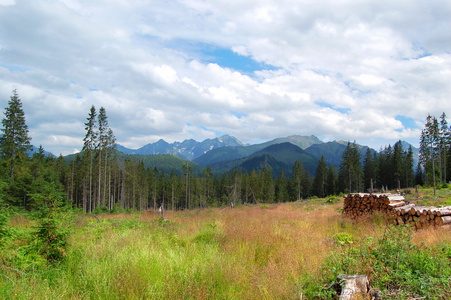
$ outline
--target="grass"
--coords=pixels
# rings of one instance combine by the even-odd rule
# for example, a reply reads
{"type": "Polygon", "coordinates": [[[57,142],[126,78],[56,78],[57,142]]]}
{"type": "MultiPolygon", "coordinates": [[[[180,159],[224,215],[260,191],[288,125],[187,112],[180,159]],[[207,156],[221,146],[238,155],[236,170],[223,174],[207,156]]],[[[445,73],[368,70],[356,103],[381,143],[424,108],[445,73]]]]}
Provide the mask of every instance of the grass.
{"type": "MultiPolygon", "coordinates": [[[[341,201],[334,203],[324,199],[267,206],[246,206],[222,209],[211,208],[197,211],[166,212],[165,217],[170,221],[162,221],[158,215],[151,212],[99,216],[99,220],[90,215],[76,215],[73,219],[64,259],[59,262],[47,261],[33,250],[35,221],[21,214],[10,218],[8,225],[12,232],[0,255],[0,298],[7,299],[234,299],[320,299],[329,297],[330,292],[322,288],[341,272],[366,272],[377,286],[393,299],[417,295],[417,287],[407,294],[398,291],[388,281],[381,265],[375,265],[375,261],[387,263],[382,256],[378,257],[364,249],[373,247],[386,254],[399,246],[406,255],[414,257],[416,263],[425,265],[419,272],[424,275],[427,268],[442,272],[443,277],[419,277],[418,284],[410,282],[410,286],[421,284],[438,300],[442,290],[449,289],[450,280],[447,276],[451,259],[451,232],[443,229],[428,229],[410,233],[403,240],[410,240],[401,246],[382,243],[386,239],[390,221],[377,214],[357,222],[347,219],[340,213],[341,201]],[[438,257],[447,268],[438,269],[434,256],[438,257]],[[371,271],[371,264],[378,266],[376,271],[371,271]]],[[[410,287],[407,283],[398,287],[405,290],[410,287]]],[[[407,270],[412,262],[403,262],[407,270]]]]}

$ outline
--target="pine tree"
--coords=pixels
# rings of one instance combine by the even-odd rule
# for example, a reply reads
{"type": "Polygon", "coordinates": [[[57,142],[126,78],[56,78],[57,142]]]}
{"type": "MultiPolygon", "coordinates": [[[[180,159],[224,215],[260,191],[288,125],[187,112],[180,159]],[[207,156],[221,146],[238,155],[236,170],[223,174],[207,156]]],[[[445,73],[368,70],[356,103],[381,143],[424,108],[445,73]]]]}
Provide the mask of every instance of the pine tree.
{"type": "Polygon", "coordinates": [[[438,123],[436,118],[429,115],[427,116],[425,127],[422,131],[420,141],[420,160],[422,163],[426,173],[426,178],[428,178],[429,171],[428,169],[429,163],[432,167],[432,175],[434,191],[434,196],[436,196],[436,178],[435,169],[437,150],[437,144],[439,141],[439,134],[438,123]]]}
{"type": "Polygon", "coordinates": [[[404,168],[403,164],[404,158],[404,152],[403,150],[401,141],[399,141],[395,143],[393,150],[393,154],[392,159],[390,163],[390,171],[392,175],[393,173],[392,181],[389,186],[396,186],[399,190],[401,187],[401,181],[404,177],[404,168]]]}
{"type": "Polygon", "coordinates": [[[367,148],[366,154],[365,156],[363,168],[364,178],[364,189],[369,191],[372,192],[374,187],[374,184],[376,180],[375,176],[376,172],[375,162],[372,154],[370,148],[367,148]]]}
{"type": "Polygon", "coordinates": [[[98,149],[97,153],[98,157],[98,201],[100,201],[101,207],[105,207],[105,203],[107,186],[107,171],[108,167],[111,162],[111,157],[112,151],[115,147],[115,138],[112,130],[109,126],[108,118],[107,117],[105,108],[101,106],[97,119],[98,128],[97,133],[97,138],[98,142],[97,145],[98,149]],[[102,178],[102,173],[103,171],[103,181],[102,178]],[[103,166],[102,164],[102,158],[103,159],[103,166]],[[104,170],[102,171],[102,165],[104,170]],[[103,193],[101,195],[102,189],[103,193]]]}
{"type": "Polygon", "coordinates": [[[302,185],[304,173],[304,170],[303,163],[299,161],[295,161],[292,174],[294,189],[296,192],[296,198],[298,201],[301,200],[302,194],[302,185]]]}
{"type": "Polygon", "coordinates": [[[97,114],[94,105],[92,105],[89,115],[85,124],[86,135],[84,139],[84,143],[83,150],[85,154],[89,159],[89,190],[88,199],[89,203],[87,207],[87,212],[91,212],[94,208],[92,198],[92,188],[93,166],[93,162],[94,152],[97,146],[97,133],[96,129],[97,123],[96,118],[97,114]]]}
{"type": "Polygon", "coordinates": [[[280,176],[277,178],[276,183],[276,198],[277,202],[285,202],[289,201],[288,178],[286,177],[284,169],[282,168],[280,176]]]}
{"type": "Polygon", "coordinates": [[[415,178],[414,171],[414,167],[413,150],[411,146],[410,146],[408,151],[405,155],[405,159],[403,163],[405,168],[405,186],[408,187],[413,187],[415,178]]]}
{"type": "Polygon", "coordinates": [[[326,175],[326,180],[325,185],[326,195],[335,195],[337,192],[337,180],[338,176],[332,163],[327,170],[326,175]]]}
{"type": "Polygon", "coordinates": [[[3,128],[2,129],[3,135],[0,139],[1,153],[2,158],[10,165],[10,176],[11,180],[14,180],[15,168],[16,163],[21,161],[24,156],[26,151],[31,149],[30,143],[31,139],[28,135],[28,127],[25,122],[25,115],[22,106],[21,100],[18,95],[16,90],[14,90],[5,112],[5,117],[2,121],[3,128]]]}
{"type": "Polygon", "coordinates": [[[342,156],[342,161],[340,165],[339,175],[340,189],[342,191],[348,191],[349,193],[355,191],[360,191],[362,188],[363,176],[362,171],[362,167],[360,161],[360,153],[357,146],[355,142],[352,145],[349,141],[347,147],[342,156]]]}
{"type": "Polygon", "coordinates": [[[322,155],[321,159],[319,160],[313,184],[313,194],[321,198],[325,198],[325,184],[326,174],[327,164],[326,164],[324,156],[322,155]]]}
{"type": "Polygon", "coordinates": [[[442,171],[441,174],[441,184],[443,181],[447,182],[447,163],[448,149],[450,145],[451,140],[451,136],[446,118],[446,114],[445,115],[444,111],[440,117],[439,142],[440,148],[440,161],[442,171]]]}
{"type": "Polygon", "coordinates": [[[421,187],[424,183],[424,179],[423,168],[421,164],[421,162],[418,162],[415,174],[415,185],[420,185],[421,187]]]}

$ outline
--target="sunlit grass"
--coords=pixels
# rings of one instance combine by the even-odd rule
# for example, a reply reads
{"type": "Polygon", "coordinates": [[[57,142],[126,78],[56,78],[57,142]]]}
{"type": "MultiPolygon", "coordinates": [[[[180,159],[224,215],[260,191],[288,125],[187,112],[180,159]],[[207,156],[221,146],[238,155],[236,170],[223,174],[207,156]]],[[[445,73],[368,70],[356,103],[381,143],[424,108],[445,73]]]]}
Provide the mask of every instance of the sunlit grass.
{"type": "MultiPolygon", "coordinates": [[[[342,238],[344,243],[356,243],[368,237],[380,238],[390,222],[385,216],[377,214],[357,222],[344,217],[341,213],[342,202],[326,204],[327,198],[314,201],[272,205],[243,206],[223,209],[215,208],[178,212],[167,211],[164,216],[170,221],[162,221],[159,215],[152,212],[106,215],[95,216],[75,215],[66,258],[61,264],[19,269],[14,263],[7,260],[0,271],[0,298],[23,299],[244,299],[298,299],[304,294],[308,282],[320,282],[325,273],[322,269],[325,261],[335,251],[340,251],[342,245],[337,243],[342,238]]],[[[426,229],[414,233],[414,243],[432,245],[451,242],[451,233],[440,229],[426,229]]],[[[10,220],[13,227],[29,226],[30,222],[25,219],[10,220]]]]}

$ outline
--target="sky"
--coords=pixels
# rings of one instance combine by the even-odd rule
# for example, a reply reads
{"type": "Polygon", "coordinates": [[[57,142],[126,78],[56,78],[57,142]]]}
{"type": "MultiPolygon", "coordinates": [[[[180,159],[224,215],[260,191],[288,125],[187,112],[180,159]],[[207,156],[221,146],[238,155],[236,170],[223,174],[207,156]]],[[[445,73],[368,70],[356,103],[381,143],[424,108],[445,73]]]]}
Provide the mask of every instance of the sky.
{"type": "Polygon", "coordinates": [[[210,0],[159,1],[141,0],[0,0],[0,109],[5,109],[15,88],[21,98],[32,143],[56,155],[76,153],[82,149],[86,122],[91,106],[104,107],[118,143],[126,147],[136,149],[160,139],[170,142],[192,139],[199,141],[227,134],[235,137],[244,143],[252,144],[292,135],[315,135],[325,142],[336,140],[354,141],[377,149],[402,139],[418,147],[420,134],[428,114],[438,117],[444,112],[451,117],[451,0],[332,0],[328,1],[280,0],[210,0]]]}

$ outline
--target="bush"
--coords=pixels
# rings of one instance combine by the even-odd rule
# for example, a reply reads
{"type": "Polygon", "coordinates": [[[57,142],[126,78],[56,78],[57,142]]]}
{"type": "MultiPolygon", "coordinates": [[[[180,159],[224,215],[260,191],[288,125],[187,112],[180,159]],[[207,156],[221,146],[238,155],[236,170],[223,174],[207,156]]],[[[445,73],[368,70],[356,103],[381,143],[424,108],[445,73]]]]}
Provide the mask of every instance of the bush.
{"type": "Polygon", "coordinates": [[[50,261],[58,261],[63,259],[66,253],[67,239],[69,232],[70,218],[68,214],[64,212],[59,201],[53,201],[49,200],[47,204],[42,206],[39,211],[39,216],[37,230],[36,234],[37,238],[38,252],[50,261]]]}
{"type": "MultiPolygon", "coordinates": [[[[412,236],[412,229],[404,226],[393,226],[386,230],[384,235],[380,239],[364,238],[359,245],[354,246],[348,242],[348,236],[337,236],[333,239],[346,247],[332,253],[327,260],[324,268],[323,280],[330,282],[334,281],[337,276],[343,274],[356,274],[367,275],[371,282],[373,287],[381,289],[388,299],[405,299],[411,297],[440,297],[447,294],[451,281],[451,259],[449,247],[445,246],[438,246],[433,249],[428,247],[415,245],[411,242],[412,236]]],[[[318,284],[316,292],[312,296],[327,295],[329,291],[325,291],[324,282],[318,284]]]]}
{"type": "Polygon", "coordinates": [[[1,202],[0,203],[0,248],[3,244],[5,239],[10,235],[10,231],[7,225],[9,218],[9,213],[6,207],[3,206],[1,202]]]}

